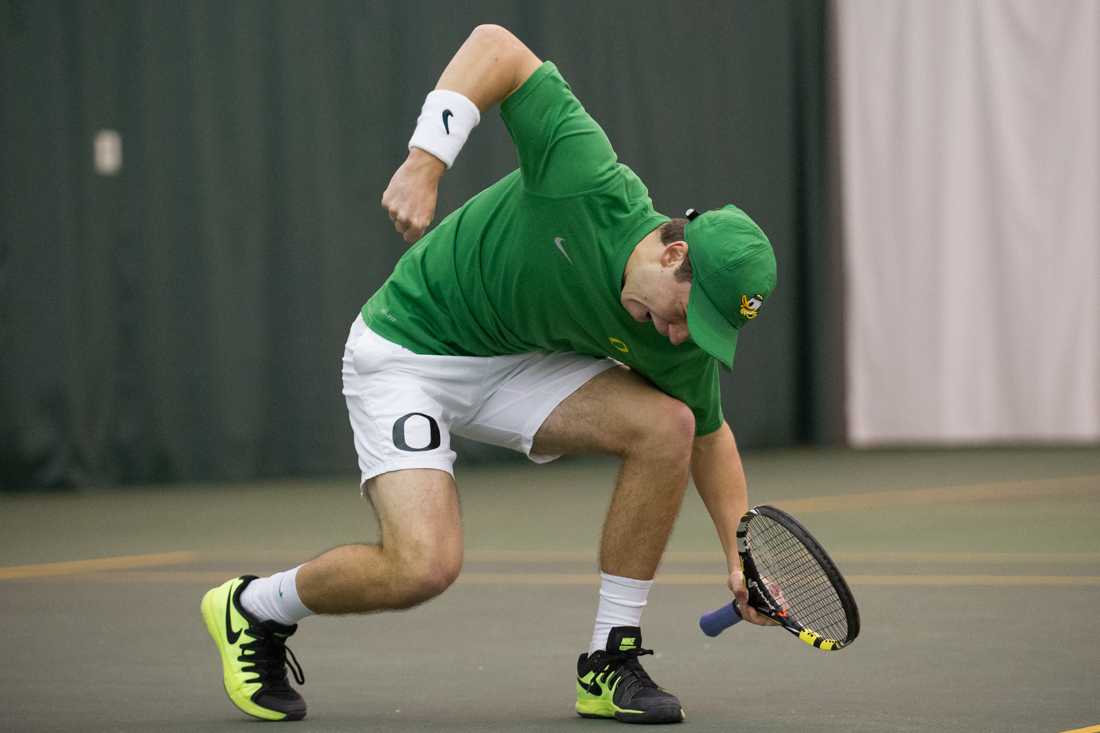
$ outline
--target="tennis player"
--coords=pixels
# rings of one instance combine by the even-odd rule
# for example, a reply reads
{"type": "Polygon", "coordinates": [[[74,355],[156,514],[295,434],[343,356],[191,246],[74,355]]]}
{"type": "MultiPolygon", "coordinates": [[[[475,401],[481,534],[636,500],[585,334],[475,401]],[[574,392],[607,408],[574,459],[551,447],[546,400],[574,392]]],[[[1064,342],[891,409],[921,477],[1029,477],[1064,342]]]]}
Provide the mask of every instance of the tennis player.
{"type": "Polygon", "coordinates": [[[691,475],[713,520],[728,561],[728,584],[750,623],[771,623],[749,608],[733,533],[747,505],[746,477],[720,402],[719,365],[732,366],[739,329],[757,316],[776,284],[774,251],[762,230],[733,205],[675,220],[656,212],[643,182],[619,161],[605,133],[581,105],[553,63],[543,62],[506,29],[487,25],[477,27],[456,54],[425,101],[404,161],[381,197],[396,229],[412,246],[354,321],[343,356],[343,384],[365,493],[381,521],[381,544],[340,546],[297,567],[265,578],[238,577],[205,594],[201,611],[222,659],[226,690],[238,709],[267,720],[301,719],[306,704],[286,678],[288,662],[301,684],[301,670],[284,645],[297,623],[310,614],[344,614],[408,608],[441,594],[459,576],[464,550],[450,436],[459,435],[520,451],[539,464],[564,454],[607,453],[623,461],[601,537],[599,599],[591,642],[577,664],[576,711],[583,716],[644,723],[677,722],[685,717],[678,697],[655,684],[638,661],[644,654],[639,620],[691,475]],[[472,198],[421,239],[434,217],[438,183],[485,112],[497,104],[518,153],[520,167],[472,198]]]}

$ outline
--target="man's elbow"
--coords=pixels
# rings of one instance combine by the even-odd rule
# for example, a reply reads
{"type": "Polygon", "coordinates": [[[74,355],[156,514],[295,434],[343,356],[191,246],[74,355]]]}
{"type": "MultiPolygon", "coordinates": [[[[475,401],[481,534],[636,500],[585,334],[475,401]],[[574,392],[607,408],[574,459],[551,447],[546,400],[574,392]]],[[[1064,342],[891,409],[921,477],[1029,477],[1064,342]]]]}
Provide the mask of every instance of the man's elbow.
{"type": "Polygon", "coordinates": [[[509,75],[508,82],[510,87],[504,97],[506,97],[519,88],[542,63],[540,59],[517,37],[505,27],[494,24],[481,24],[474,28],[467,43],[474,45],[483,53],[493,58],[495,63],[503,65],[509,75]]]}
{"type": "Polygon", "coordinates": [[[522,45],[518,38],[505,27],[494,24],[480,24],[474,28],[470,35],[470,39],[482,44],[503,49],[511,49],[518,45],[522,45]]]}
{"type": "Polygon", "coordinates": [[[504,26],[493,23],[483,23],[480,25],[475,26],[474,30],[470,33],[470,37],[488,43],[516,43],[520,40],[504,26]]]}

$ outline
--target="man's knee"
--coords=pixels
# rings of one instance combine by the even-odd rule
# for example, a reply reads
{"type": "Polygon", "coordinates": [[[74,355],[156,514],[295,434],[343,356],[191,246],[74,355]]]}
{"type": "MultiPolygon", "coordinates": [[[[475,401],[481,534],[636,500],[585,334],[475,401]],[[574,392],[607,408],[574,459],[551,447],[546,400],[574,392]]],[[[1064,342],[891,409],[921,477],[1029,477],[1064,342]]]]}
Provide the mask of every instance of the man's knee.
{"type": "Polygon", "coordinates": [[[695,418],[691,408],[681,401],[667,395],[661,394],[656,396],[637,413],[634,427],[625,447],[628,453],[632,452],[659,456],[666,459],[670,457],[680,457],[689,461],[695,433],[695,418]]]}
{"type": "Polygon", "coordinates": [[[436,547],[426,552],[421,549],[412,553],[385,553],[392,556],[392,600],[396,609],[410,608],[438,596],[454,583],[461,571],[463,557],[461,547],[436,547]]]}
{"type": "Polygon", "coordinates": [[[366,607],[394,609],[409,608],[439,595],[455,581],[462,567],[463,555],[463,539],[457,494],[453,478],[446,472],[434,469],[410,469],[384,473],[367,483],[368,494],[379,517],[382,533],[381,562],[367,574],[361,591],[366,607]]]}

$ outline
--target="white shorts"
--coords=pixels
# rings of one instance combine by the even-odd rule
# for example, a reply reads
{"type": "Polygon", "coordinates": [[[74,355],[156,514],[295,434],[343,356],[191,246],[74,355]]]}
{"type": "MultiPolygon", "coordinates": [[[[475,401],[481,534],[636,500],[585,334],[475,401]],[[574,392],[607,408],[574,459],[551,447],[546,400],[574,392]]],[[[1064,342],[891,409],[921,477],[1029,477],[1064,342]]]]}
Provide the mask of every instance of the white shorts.
{"type": "Polygon", "coordinates": [[[343,356],[343,387],[363,482],[384,472],[414,468],[435,468],[452,474],[456,455],[450,446],[452,434],[522,452],[536,463],[550,462],[559,456],[531,454],[532,443],[537,430],[558,404],[595,376],[616,365],[612,360],[573,353],[532,353],[487,357],[419,355],[370,331],[360,316],[353,322],[343,356]]]}

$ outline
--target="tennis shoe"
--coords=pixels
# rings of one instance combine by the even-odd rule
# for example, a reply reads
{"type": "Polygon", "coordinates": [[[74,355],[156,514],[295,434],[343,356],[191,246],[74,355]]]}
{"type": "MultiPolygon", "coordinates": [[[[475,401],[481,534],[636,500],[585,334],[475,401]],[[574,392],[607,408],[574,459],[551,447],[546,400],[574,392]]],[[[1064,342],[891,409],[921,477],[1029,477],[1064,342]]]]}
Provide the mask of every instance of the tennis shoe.
{"type": "Polygon", "coordinates": [[[580,716],[588,718],[610,718],[629,723],[678,723],[684,719],[684,712],[677,697],[657,685],[641,666],[638,657],[654,653],[650,650],[642,649],[640,627],[623,627],[611,628],[606,649],[582,655],[578,658],[576,711],[580,716]]]}
{"type": "Polygon", "coordinates": [[[287,666],[291,668],[298,685],[304,684],[304,675],[294,655],[285,645],[286,639],[296,631],[297,626],[286,626],[273,621],[260,621],[245,610],[240,602],[241,593],[256,576],[241,576],[207,592],[202,599],[201,610],[205,625],[218,650],[222,664],[224,689],[232,703],[249,716],[269,721],[302,719],[306,713],[306,702],[287,681],[287,666]]]}

